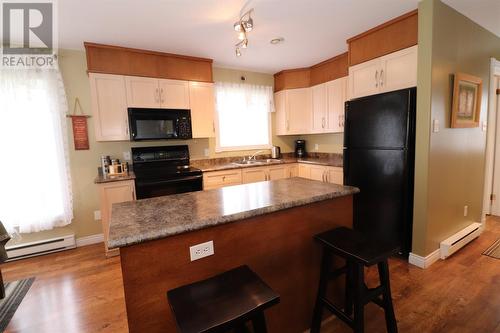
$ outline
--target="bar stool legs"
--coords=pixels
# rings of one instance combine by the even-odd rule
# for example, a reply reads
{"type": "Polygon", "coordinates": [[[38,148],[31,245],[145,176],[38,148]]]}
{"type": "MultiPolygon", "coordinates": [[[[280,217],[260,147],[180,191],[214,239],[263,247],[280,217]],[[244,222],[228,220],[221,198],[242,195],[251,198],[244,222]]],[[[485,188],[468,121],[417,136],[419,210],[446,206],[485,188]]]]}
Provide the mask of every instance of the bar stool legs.
{"type": "Polygon", "coordinates": [[[383,306],[385,314],[387,332],[392,333],[397,333],[397,323],[395,317],[392,300],[390,284],[388,264],[387,260],[382,262],[378,263],[378,268],[380,281],[382,286],[384,286],[384,290],[382,295],[383,301],[383,306]]]}
{"type": "Polygon", "coordinates": [[[331,312],[349,325],[355,333],[364,333],[364,306],[369,302],[373,302],[384,309],[387,331],[389,333],[398,333],[397,324],[392,303],[390,285],[388,264],[387,259],[377,263],[379,275],[380,283],[379,287],[368,289],[365,283],[364,268],[363,264],[354,262],[347,260],[344,268],[338,269],[332,271],[332,254],[327,250],[323,251],[319,286],[311,326],[311,333],[319,333],[321,326],[323,307],[325,307],[331,312]],[[326,298],[328,284],[329,280],[338,276],[343,273],[346,274],[345,297],[344,309],[339,309],[326,298]]]}
{"type": "Polygon", "coordinates": [[[331,262],[332,258],[331,254],[327,251],[323,251],[320,276],[320,280],[318,289],[318,293],[315,305],[313,314],[313,318],[310,333],[319,333],[321,327],[323,303],[322,298],[326,295],[329,278],[331,262]]]}
{"type": "Polygon", "coordinates": [[[364,304],[365,306],[364,297],[364,289],[366,288],[364,280],[364,266],[356,264],[353,269],[353,279],[354,291],[353,289],[354,306],[353,329],[355,333],[364,333],[364,304]]]}

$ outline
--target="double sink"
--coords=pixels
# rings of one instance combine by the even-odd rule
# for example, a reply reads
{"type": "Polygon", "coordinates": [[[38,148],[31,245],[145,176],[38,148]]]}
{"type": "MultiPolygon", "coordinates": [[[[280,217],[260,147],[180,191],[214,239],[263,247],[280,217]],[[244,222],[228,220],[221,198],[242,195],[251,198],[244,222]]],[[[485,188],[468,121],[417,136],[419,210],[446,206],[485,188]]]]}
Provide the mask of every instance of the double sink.
{"type": "Polygon", "coordinates": [[[279,159],[269,159],[261,160],[249,159],[247,160],[243,160],[235,162],[232,163],[239,166],[254,165],[266,165],[283,163],[283,160],[279,159]]]}

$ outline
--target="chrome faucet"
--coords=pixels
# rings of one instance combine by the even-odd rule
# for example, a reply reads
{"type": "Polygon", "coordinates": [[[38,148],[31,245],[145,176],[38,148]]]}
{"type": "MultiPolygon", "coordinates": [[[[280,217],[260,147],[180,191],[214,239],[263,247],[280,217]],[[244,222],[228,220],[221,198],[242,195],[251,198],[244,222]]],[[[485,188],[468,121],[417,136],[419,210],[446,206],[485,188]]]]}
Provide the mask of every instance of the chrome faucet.
{"type": "Polygon", "coordinates": [[[265,152],[264,150],[260,150],[256,152],[253,155],[249,156],[248,160],[250,161],[253,160],[255,161],[256,159],[256,155],[260,153],[265,152]]]}

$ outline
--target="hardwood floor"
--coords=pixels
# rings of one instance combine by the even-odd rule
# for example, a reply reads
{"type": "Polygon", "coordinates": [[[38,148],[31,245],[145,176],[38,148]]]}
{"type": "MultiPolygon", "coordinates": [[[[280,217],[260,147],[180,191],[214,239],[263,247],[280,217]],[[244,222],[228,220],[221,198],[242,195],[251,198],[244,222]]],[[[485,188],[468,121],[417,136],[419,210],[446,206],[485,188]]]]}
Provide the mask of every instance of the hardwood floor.
{"type": "MultiPolygon", "coordinates": [[[[3,264],[2,269],[6,282],[36,275],[35,282],[21,304],[5,332],[69,333],[78,332],[128,332],[119,257],[105,259],[103,245],[92,245],[64,252],[3,264]]],[[[421,270],[401,260],[390,260],[392,290],[399,331],[421,333],[437,332],[484,333],[500,333],[500,261],[480,254],[500,236],[500,218],[489,218],[485,232],[476,240],[446,261],[439,261],[426,270],[421,270]]],[[[385,332],[384,312],[376,306],[369,303],[365,319],[367,333],[385,332]]],[[[332,320],[323,329],[323,333],[333,333],[352,332],[338,320],[332,320]]],[[[376,281],[374,271],[370,269],[368,276],[371,284],[376,281]]]]}

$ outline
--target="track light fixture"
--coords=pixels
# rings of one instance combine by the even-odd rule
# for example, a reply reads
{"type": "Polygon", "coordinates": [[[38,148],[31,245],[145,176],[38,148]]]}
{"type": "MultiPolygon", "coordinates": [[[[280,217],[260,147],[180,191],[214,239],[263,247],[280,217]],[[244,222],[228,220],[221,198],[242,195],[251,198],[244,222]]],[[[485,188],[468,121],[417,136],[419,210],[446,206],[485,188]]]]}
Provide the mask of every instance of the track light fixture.
{"type": "Polygon", "coordinates": [[[253,9],[251,9],[245,13],[240,17],[239,21],[235,22],[233,26],[235,31],[238,32],[238,38],[239,42],[235,46],[235,53],[237,57],[241,57],[241,49],[246,49],[248,46],[248,42],[247,33],[254,29],[254,25],[253,20],[250,13],[253,13],[253,9]]]}

